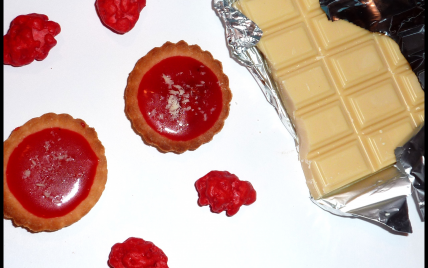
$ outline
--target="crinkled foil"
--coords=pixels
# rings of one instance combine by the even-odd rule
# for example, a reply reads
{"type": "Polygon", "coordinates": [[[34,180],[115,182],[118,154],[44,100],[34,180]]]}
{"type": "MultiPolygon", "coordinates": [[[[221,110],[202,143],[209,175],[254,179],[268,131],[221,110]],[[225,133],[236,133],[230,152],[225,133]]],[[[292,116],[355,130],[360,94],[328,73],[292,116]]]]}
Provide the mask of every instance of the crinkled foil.
{"type": "Polygon", "coordinates": [[[408,142],[401,147],[398,147],[395,151],[396,156],[397,160],[397,165],[402,172],[406,174],[410,180],[412,184],[412,194],[415,200],[422,221],[424,221],[425,215],[425,186],[424,182],[425,172],[425,163],[424,154],[425,138],[424,125],[417,129],[417,134],[411,138],[408,142]]]}
{"type": "Polygon", "coordinates": [[[213,0],[213,5],[225,28],[227,43],[232,57],[247,68],[255,79],[262,90],[267,100],[275,109],[285,127],[295,140],[297,140],[297,136],[293,126],[282,104],[274,81],[271,77],[268,65],[264,58],[255,46],[262,36],[262,31],[254,22],[250,20],[238,10],[232,7],[232,4],[238,0],[213,0]]]}
{"type": "Polygon", "coordinates": [[[398,232],[411,233],[412,231],[411,224],[408,216],[407,197],[411,192],[411,186],[406,175],[401,172],[394,166],[386,169],[347,187],[339,192],[324,198],[316,200],[311,197],[312,202],[335,215],[353,217],[359,217],[379,223],[389,227],[398,232]]]}
{"type": "MultiPolygon", "coordinates": [[[[401,172],[396,166],[392,166],[338,191],[324,198],[315,200],[311,197],[312,202],[325,210],[339,216],[363,218],[391,229],[398,232],[411,233],[412,229],[408,215],[407,198],[411,193],[411,184],[406,174],[401,172]]],[[[263,56],[255,46],[262,36],[260,28],[231,5],[240,0],[213,0],[213,6],[221,20],[226,30],[226,38],[232,57],[247,68],[254,77],[268,101],[276,110],[282,122],[295,140],[297,149],[299,142],[294,127],[281,102],[276,85],[270,74],[269,67],[263,56]]]]}

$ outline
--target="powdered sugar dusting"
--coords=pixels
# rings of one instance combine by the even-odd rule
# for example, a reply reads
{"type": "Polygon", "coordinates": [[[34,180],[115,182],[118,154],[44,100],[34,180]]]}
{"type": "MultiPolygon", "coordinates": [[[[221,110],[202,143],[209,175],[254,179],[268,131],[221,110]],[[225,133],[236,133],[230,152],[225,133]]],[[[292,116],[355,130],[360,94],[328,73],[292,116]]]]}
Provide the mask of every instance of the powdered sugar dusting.
{"type": "Polygon", "coordinates": [[[50,146],[49,141],[46,141],[44,147],[47,152],[50,146]]]}
{"type": "Polygon", "coordinates": [[[179,102],[178,98],[174,95],[170,95],[168,99],[168,103],[165,108],[166,108],[173,117],[174,118],[176,118],[178,116],[179,110],[181,107],[179,103],[179,102]]]}
{"type": "Polygon", "coordinates": [[[182,62],[172,58],[161,62],[157,68],[152,70],[151,76],[144,80],[144,88],[141,84],[140,87],[151,91],[147,94],[141,95],[144,102],[140,107],[147,121],[153,129],[160,133],[165,133],[165,136],[172,137],[199,135],[195,133],[202,133],[213,124],[218,117],[219,107],[221,108],[221,92],[217,86],[218,79],[212,71],[201,63],[186,59],[182,62]]]}
{"type": "Polygon", "coordinates": [[[168,88],[171,88],[174,83],[171,79],[172,78],[168,75],[162,74],[162,79],[163,77],[164,81],[168,86],[168,88]]]}
{"type": "MultiPolygon", "coordinates": [[[[188,84],[182,85],[184,86],[175,84],[174,80],[169,75],[161,74],[164,80],[170,90],[168,91],[169,95],[167,97],[167,103],[165,108],[169,113],[173,119],[177,119],[179,116],[181,111],[189,111],[191,106],[185,105],[191,101],[189,99],[190,95],[183,87],[183,86],[187,89],[191,89],[191,86],[187,85],[188,84]]],[[[159,113],[158,119],[163,119],[159,113]]],[[[156,115],[156,113],[152,112],[151,113],[152,116],[156,115]]],[[[182,72],[177,74],[178,77],[182,72]]]]}
{"type": "Polygon", "coordinates": [[[29,170],[25,170],[23,176],[24,179],[28,178],[31,174],[31,171],[29,170]]]}

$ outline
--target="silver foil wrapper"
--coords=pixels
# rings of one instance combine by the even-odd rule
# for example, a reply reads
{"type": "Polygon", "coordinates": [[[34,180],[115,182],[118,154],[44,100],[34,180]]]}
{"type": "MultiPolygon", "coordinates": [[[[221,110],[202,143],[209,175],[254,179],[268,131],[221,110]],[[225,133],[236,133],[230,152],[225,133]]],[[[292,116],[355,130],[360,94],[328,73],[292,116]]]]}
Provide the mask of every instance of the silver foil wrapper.
{"type": "Polygon", "coordinates": [[[425,174],[425,161],[424,157],[425,139],[424,125],[422,125],[417,131],[416,135],[415,135],[405,144],[401,147],[398,147],[395,151],[396,156],[397,160],[397,165],[400,170],[407,175],[412,185],[412,194],[416,203],[422,222],[425,218],[425,186],[424,182],[425,174]]]}
{"type": "MultiPolygon", "coordinates": [[[[330,213],[340,216],[361,218],[382,226],[389,230],[406,233],[412,233],[412,228],[408,215],[407,198],[411,193],[412,187],[407,175],[399,170],[397,166],[391,166],[360,181],[321,199],[310,198],[313,203],[330,213]]],[[[213,0],[213,6],[225,28],[227,44],[232,57],[248,69],[259,85],[267,100],[276,110],[282,122],[295,141],[297,151],[299,143],[294,127],[281,101],[276,83],[271,77],[269,67],[265,59],[256,46],[262,35],[260,28],[231,5],[240,0],[213,0]]]]}
{"type": "Polygon", "coordinates": [[[262,36],[262,31],[258,26],[239,11],[231,6],[237,0],[213,0],[213,6],[224,25],[226,33],[226,40],[232,57],[247,68],[257,82],[268,102],[274,107],[282,122],[292,137],[297,141],[297,136],[292,123],[283,106],[278,93],[276,84],[271,77],[267,62],[255,46],[262,36]]]}

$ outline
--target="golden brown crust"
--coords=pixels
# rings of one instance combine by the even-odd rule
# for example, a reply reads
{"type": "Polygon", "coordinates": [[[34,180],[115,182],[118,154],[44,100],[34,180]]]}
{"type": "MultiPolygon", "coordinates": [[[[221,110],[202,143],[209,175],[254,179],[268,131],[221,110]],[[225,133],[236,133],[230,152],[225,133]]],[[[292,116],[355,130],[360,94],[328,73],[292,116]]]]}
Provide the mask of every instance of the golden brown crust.
{"type": "Polygon", "coordinates": [[[139,59],[129,76],[127,86],[125,90],[125,113],[131,122],[133,130],[140,135],[146,144],[156,147],[160,152],[167,152],[182,153],[188,150],[195,150],[201,145],[212,140],[213,136],[221,130],[224,124],[224,120],[228,117],[229,111],[229,106],[232,96],[229,86],[229,82],[228,77],[224,74],[221,62],[214,59],[210,52],[204,51],[197,45],[189,45],[184,41],[180,41],[176,44],[167,41],[162,47],[157,47],[148,52],[145,56],[139,59]],[[222,110],[218,120],[207,132],[193,139],[186,141],[175,141],[167,138],[161,135],[151,128],[147,123],[139,108],[137,96],[140,83],[145,73],[162,60],[174,56],[186,56],[191,57],[201,62],[213,71],[220,83],[220,87],[222,92],[222,110]]]}
{"type": "Polygon", "coordinates": [[[4,218],[11,219],[16,226],[21,226],[32,232],[49,231],[55,231],[72,224],[79,220],[90,211],[92,207],[96,204],[104,190],[107,178],[107,163],[105,155],[105,150],[98,138],[96,131],[88,126],[83,120],[73,118],[67,114],[61,114],[47,113],[40,117],[31,119],[22,126],[14,130],[9,137],[4,143],[4,164],[3,168],[4,188],[4,218]],[[81,134],[89,143],[99,160],[93,184],[88,197],[84,200],[71,212],[61,217],[49,218],[43,218],[36,216],[25,209],[9,190],[7,182],[6,171],[7,166],[10,156],[14,150],[22,141],[27,136],[47,128],[53,128],[58,127],[70,130],[81,134]]]}

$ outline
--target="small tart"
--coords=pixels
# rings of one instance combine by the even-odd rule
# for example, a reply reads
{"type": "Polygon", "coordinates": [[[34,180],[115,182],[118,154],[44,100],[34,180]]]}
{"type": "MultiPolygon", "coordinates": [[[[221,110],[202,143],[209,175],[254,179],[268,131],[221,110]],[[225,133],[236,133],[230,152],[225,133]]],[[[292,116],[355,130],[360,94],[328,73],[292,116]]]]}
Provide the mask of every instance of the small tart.
{"type": "Polygon", "coordinates": [[[15,129],[4,143],[4,164],[3,168],[4,188],[4,217],[13,221],[14,225],[23,227],[33,232],[48,231],[55,231],[72,224],[79,220],[90,211],[99,199],[105,187],[107,176],[107,164],[104,147],[98,139],[97,133],[82,120],[73,118],[69,115],[49,113],[37,118],[31,119],[22,126],[15,129]]]}
{"type": "Polygon", "coordinates": [[[203,51],[198,45],[188,45],[185,41],[180,41],[176,44],[167,42],[160,47],[156,47],[138,61],[129,76],[125,94],[125,112],[130,121],[135,132],[140,135],[145,143],[155,147],[162,152],[182,153],[188,150],[195,150],[201,145],[212,140],[213,136],[221,130],[229,113],[229,107],[232,96],[229,86],[229,79],[223,72],[222,64],[207,51],[203,51]]]}

